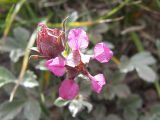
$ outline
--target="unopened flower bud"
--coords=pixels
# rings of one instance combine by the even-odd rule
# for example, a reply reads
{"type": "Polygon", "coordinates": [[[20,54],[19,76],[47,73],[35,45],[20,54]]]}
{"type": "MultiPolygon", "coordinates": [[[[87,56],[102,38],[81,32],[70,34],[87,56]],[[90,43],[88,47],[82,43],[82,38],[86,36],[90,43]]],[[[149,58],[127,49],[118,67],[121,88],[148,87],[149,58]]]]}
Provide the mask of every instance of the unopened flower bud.
{"type": "Polygon", "coordinates": [[[41,23],[39,25],[41,28],[39,32],[38,31],[37,42],[37,46],[39,51],[42,56],[44,56],[49,59],[57,57],[64,49],[64,44],[63,46],[65,36],[64,35],[63,31],[59,29],[52,29],[48,28],[45,24],[41,23]]]}

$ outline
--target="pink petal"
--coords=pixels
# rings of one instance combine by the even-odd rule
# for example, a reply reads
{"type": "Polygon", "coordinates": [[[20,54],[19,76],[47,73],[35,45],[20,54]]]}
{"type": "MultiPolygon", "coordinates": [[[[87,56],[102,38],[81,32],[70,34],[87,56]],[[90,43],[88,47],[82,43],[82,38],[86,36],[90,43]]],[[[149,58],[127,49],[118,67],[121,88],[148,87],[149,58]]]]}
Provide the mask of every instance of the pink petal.
{"type": "Polygon", "coordinates": [[[80,63],[81,59],[81,58],[80,54],[78,50],[74,50],[76,51],[72,51],[68,56],[66,60],[66,65],[71,66],[69,67],[74,67],[78,65],[80,63]]]}
{"type": "Polygon", "coordinates": [[[86,55],[80,52],[81,60],[84,64],[90,63],[89,62],[92,57],[93,59],[93,55],[86,55]]]}
{"type": "Polygon", "coordinates": [[[106,82],[105,81],[104,75],[103,74],[99,74],[95,76],[91,76],[89,73],[89,79],[90,77],[91,81],[92,88],[95,92],[100,93],[102,89],[103,85],[105,85],[106,82]]]}
{"type": "Polygon", "coordinates": [[[68,41],[69,47],[73,50],[77,50],[81,48],[87,48],[89,43],[88,37],[86,33],[83,29],[79,28],[75,29],[71,29],[69,32],[68,37],[68,41]]]}
{"type": "Polygon", "coordinates": [[[45,65],[46,65],[47,68],[53,73],[57,76],[63,76],[65,72],[65,60],[64,59],[60,57],[56,57],[56,58],[48,60],[45,65]]]}
{"type": "Polygon", "coordinates": [[[105,43],[100,43],[96,44],[96,45],[94,49],[94,58],[98,61],[102,63],[108,62],[112,57],[113,55],[113,53],[108,47],[105,43]]]}
{"type": "Polygon", "coordinates": [[[73,80],[64,80],[61,84],[59,90],[59,96],[66,100],[72,100],[73,99],[78,95],[79,91],[79,87],[77,83],[73,80]]]}

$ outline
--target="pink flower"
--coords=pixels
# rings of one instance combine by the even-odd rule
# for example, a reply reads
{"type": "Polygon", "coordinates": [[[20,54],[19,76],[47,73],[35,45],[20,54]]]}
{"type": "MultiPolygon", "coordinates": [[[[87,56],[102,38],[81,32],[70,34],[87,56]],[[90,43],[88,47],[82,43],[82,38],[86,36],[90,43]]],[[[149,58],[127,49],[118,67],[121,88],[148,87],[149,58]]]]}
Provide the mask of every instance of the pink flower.
{"type": "Polygon", "coordinates": [[[103,74],[99,74],[94,76],[91,76],[89,73],[88,76],[91,80],[92,89],[96,92],[99,93],[101,92],[102,88],[105,84],[105,82],[106,84],[105,79],[103,74]]]}
{"type": "Polygon", "coordinates": [[[113,55],[113,53],[108,47],[105,43],[97,43],[94,49],[94,55],[87,55],[82,53],[81,50],[87,48],[89,43],[88,37],[86,33],[83,29],[79,28],[75,29],[71,29],[68,35],[68,44],[71,50],[71,51],[67,57],[65,58],[58,56],[64,49],[63,43],[64,35],[61,30],[56,29],[52,29],[46,28],[48,27],[43,24],[41,24],[41,29],[38,34],[37,42],[37,46],[40,52],[43,56],[48,57],[49,60],[47,60],[45,65],[49,70],[57,76],[63,76],[66,71],[66,79],[62,81],[62,82],[59,89],[59,96],[66,100],[71,100],[75,98],[79,92],[79,87],[77,83],[74,80],[78,74],[82,74],[86,76],[90,79],[92,88],[94,92],[100,93],[102,89],[106,82],[105,83],[105,78],[103,74],[98,74],[94,76],[91,75],[87,69],[87,65],[90,61],[91,59],[95,59],[100,62],[104,63],[109,61],[113,55]]]}
{"type": "Polygon", "coordinates": [[[65,72],[65,60],[61,57],[56,57],[56,58],[48,60],[46,63],[46,67],[53,73],[57,76],[63,76],[65,72]]]}
{"type": "MultiPolygon", "coordinates": [[[[90,75],[87,69],[86,68],[86,64],[93,58],[97,60],[102,63],[108,62],[111,58],[113,55],[113,53],[108,47],[105,43],[100,43],[96,44],[95,48],[94,49],[94,55],[86,55],[82,53],[81,54],[80,48],[87,48],[88,44],[89,44],[87,36],[85,32],[81,29],[71,29],[69,33],[68,40],[69,46],[72,50],[67,59],[66,65],[71,67],[73,68],[80,73],[84,74],[84,75],[88,76],[91,81],[92,88],[95,92],[100,93],[102,89],[105,84],[105,79],[103,74],[99,74],[95,76],[90,75]]],[[[70,71],[68,72],[72,72],[74,71],[70,71]]]]}
{"type": "Polygon", "coordinates": [[[83,48],[83,49],[88,47],[89,42],[88,37],[86,33],[83,29],[79,28],[75,29],[71,29],[69,32],[68,37],[68,41],[69,47],[73,50],[78,50],[82,48],[83,48]]]}
{"type": "Polygon", "coordinates": [[[77,83],[73,80],[64,80],[61,84],[59,90],[59,96],[66,100],[72,100],[73,99],[78,95],[79,91],[79,87],[77,83]]]}
{"type": "Polygon", "coordinates": [[[64,49],[64,44],[63,46],[64,39],[64,35],[62,30],[56,29],[52,29],[48,28],[45,24],[41,23],[39,25],[41,28],[39,32],[38,31],[37,40],[37,45],[38,49],[42,56],[47,57],[45,58],[51,59],[57,57],[64,49]]]}
{"type": "Polygon", "coordinates": [[[96,44],[96,45],[94,49],[94,58],[98,61],[102,63],[108,62],[111,58],[113,55],[113,53],[108,47],[105,43],[100,43],[96,44]]]}

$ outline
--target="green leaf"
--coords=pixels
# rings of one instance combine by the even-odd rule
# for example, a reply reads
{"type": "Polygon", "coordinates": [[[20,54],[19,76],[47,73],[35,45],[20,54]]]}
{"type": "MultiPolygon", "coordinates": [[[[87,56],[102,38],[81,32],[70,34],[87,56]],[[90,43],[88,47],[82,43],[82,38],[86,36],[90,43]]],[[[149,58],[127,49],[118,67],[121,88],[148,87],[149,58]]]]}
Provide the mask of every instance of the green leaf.
{"type": "Polygon", "coordinates": [[[131,92],[128,86],[124,84],[119,84],[114,86],[114,90],[111,92],[115,92],[116,95],[120,98],[127,98],[131,93],[131,92]]]}
{"type": "Polygon", "coordinates": [[[155,64],[156,61],[154,57],[153,59],[153,57],[150,53],[150,52],[143,51],[145,52],[141,52],[137,54],[132,57],[131,58],[131,63],[134,64],[139,65],[137,66],[142,65],[150,65],[155,64]]]}
{"type": "Polygon", "coordinates": [[[157,77],[156,72],[153,72],[155,71],[148,66],[149,65],[151,65],[155,63],[156,61],[151,55],[149,52],[141,52],[137,54],[132,57],[131,57],[130,61],[127,57],[123,57],[122,61],[120,62],[122,62],[119,67],[121,71],[121,72],[125,72],[126,73],[134,70],[135,68],[138,73],[139,77],[148,82],[153,82],[155,81],[157,77]]]}
{"type": "Polygon", "coordinates": [[[13,31],[15,39],[15,40],[18,44],[19,48],[25,49],[24,48],[26,47],[27,43],[28,40],[30,36],[30,32],[26,29],[21,27],[16,27],[13,31]]]}
{"type": "Polygon", "coordinates": [[[81,95],[79,95],[79,99],[75,99],[71,101],[70,100],[69,106],[69,110],[74,118],[77,114],[79,112],[85,107],[87,107],[89,113],[91,111],[93,107],[91,103],[88,102],[83,100],[81,95]]]}
{"type": "Polygon", "coordinates": [[[15,49],[11,51],[9,56],[13,62],[17,62],[21,56],[22,57],[24,55],[24,51],[23,51],[20,49],[15,49]]]}
{"type": "Polygon", "coordinates": [[[135,94],[132,94],[126,98],[120,99],[118,102],[118,104],[120,108],[129,109],[137,109],[141,107],[142,105],[142,100],[139,95],[135,94]]]}
{"type": "Polygon", "coordinates": [[[86,107],[87,107],[88,111],[88,112],[92,112],[91,111],[93,108],[92,104],[86,101],[81,101],[81,104],[86,107]]]}
{"type": "Polygon", "coordinates": [[[18,101],[8,102],[2,103],[0,106],[0,119],[3,120],[11,120],[17,116],[21,111],[23,107],[25,102],[21,100],[16,100],[18,101]]]}
{"type": "Polygon", "coordinates": [[[155,44],[158,50],[159,49],[160,51],[160,39],[157,39],[155,44]]]}
{"type": "Polygon", "coordinates": [[[149,111],[145,113],[146,114],[142,116],[141,115],[140,120],[159,120],[160,116],[160,104],[158,103],[152,106],[150,106],[149,111]]]}
{"type": "Polygon", "coordinates": [[[74,22],[78,19],[79,15],[78,17],[78,13],[79,12],[75,11],[70,14],[68,20],[67,18],[67,22],[74,22]]]}
{"type": "Polygon", "coordinates": [[[40,52],[39,51],[37,47],[34,47],[30,48],[30,49],[36,52],[40,52]]]}
{"type": "MultiPolygon", "coordinates": [[[[104,104],[98,103],[98,105],[96,106],[94,106],[93,112],[92,112],[94,116],[94,120],[102,120],[106,117],[107,109],[106,111],[106,106],[104,104]]],[[[93,120],[92,118],[91,120],[93,120]]]]}
{"type": "Polygon", "coordinates": [[[138,118],[138,113],[136,109],[125,109],[123,113],[125,120],[137,120],[138,118]]]}
{"type": "Polygon", "coordinates": [[[9,71],[5,68],[4,67],[0,67],[0,87],[1,87],[9,83],[15,82],[15,78],[16,79],[14,75],[9,71]]]}
{"type": "Polygon", "coordinates": [[[21,84],[22,85],[25,87],[27,87],[31,88],[35,87],[39,85],[38,81],[37,80],[36,81],[37,77],[32,71],[27,71],[24,76],[24,79],[21,84]]]}
{"type": "Polygon", "coordinates": [[[0,47],[0,51],[7,52],[9,52],[14,49],[17,49],[17,42],[15,42],[14,38],[8,37],[7,37],[5,41],[5,45],[4,43],[1,43],[0,47]]]}
{"type": "Polygon", "coordinates": [[[35,100],[30,100],[26,102],[24,108],[24,114],[27,119],[28,120],[39,120],[40,118],[41,112],[41,108],[39,102],[35,100]]]}
{"type": "Polygon", "coordinates": [[[106,33],[109,29],[109,28],[108,24],[104,23],[100,23],[102,24],[97,24],[94,28],[94,32],[99,33],[106,33]]]}
{"type": "Polygon", "coordinates": [[[10,52],[10,57],[13,62],[17,62],[18,61],[20,57],[24,55],[24,52],[26,48],[27,42],[30,36],[30,34],[28,30],[24,28],[20,27],[16,27],[18,28],[14,28],[13,32],[14,36],[13,37],[9,37],[5,39],[7,40],[0,46],[0,50],[4,52],[10,52]]]}
{"type": "Polygon", "coordinates": [[[119,66],[120,71],[124,73],[126,73],[134,70],[134,67],[131,63],[129,58],[125,56],[122,56],[120,60],[121,62],[121,64],[119,66]]]}
{"type": "Polygon", "coordinates": [[[118,116],[114,114],[109,114],[105,120],[120,120],[122,119],[118,116]]]}
{"type": "Polygon", "coordinates": [[[140,65],[136,67],[136,71],[138,72],[139,77],[143,79],[148,82],[153,82],[157,79],[157,75],[156,74],[153,70],[153,69],[150,68],[150,67],[142,65],[140,65]]]}
{"type": "Polygon", "coordinates": [[[108,83],[111,83],[109,84],[115,85],[121,83],[122,83],[125,78],[125,76],[126,74],[121,72],[118,70],[113,73],[115,74],[113,74],[108,78],[112,81],[108,83]]]}
{"type": "Polygon", "coordinates": [[[160,116],[160,114],[154,114],[148,113],[140,117],[140,120],[159,120],[160,116]]]}
{"type": "Polygon", "coordinates": [[[157,48],[157,51],[160,58],[160,39],[159,39],[157,40],[156,40],[155,44],[157,48]]]}
{"type": "Polygon", "coordinates": [[[109,84],[105,86],[102,92],[102,94],[104,98],[104,99],[109,100],[115,99],[113,98],[117,95],[116,94],[114,91],[114,85],[109,85],[109,84]]]}
{"type": "Polygon", "coordinates": [[[48,70],[46,66],[45,65],[45,60],[41,60],[37,66],[36,64],[36,68],[40,70],[48,70]]]}
{"type": "Polygon", "coordinates": [[[81,89],[80,93],[84,96],[89,96],[92,92],[90,87],[90,83],[89,79],[85,76],[81,74],[79,74],[76,79],[77,79],[77,80],[79,83],[81,89]]]}
{"type": "Polygon", "coordinates": [[[152,106],[151,105],[150,112],[150,113],[154,113],[152,114],[156,113],[160,114],[160,103],[158,103],[156,104],[152,106]]]}
{"type": "Polygon", "coordinates": [[[56,99],[54,103],[54,105],[59,106],[57,107],[62,107],[67,105],[67,104],[70,102],[63,99],[60,97],[56,99]]]}
{"type": "Polygon", "coordinates": [[[72,103],[69,104],[69,110],[71,113],[73,118],[74,117],[75,117],[80,110],[82,110],[83,106],[78,100],[74,100],[70,102],[72,103]]]}

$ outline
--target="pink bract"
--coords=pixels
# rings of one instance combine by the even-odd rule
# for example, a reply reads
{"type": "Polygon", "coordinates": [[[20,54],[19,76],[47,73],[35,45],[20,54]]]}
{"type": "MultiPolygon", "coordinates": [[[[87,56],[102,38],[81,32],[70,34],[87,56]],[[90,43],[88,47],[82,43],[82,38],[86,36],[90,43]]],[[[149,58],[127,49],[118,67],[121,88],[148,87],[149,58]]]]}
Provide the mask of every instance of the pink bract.
{"type": "Polygon", "coordinates": [[[102,88],[105,84],[105,82],[106,84],[105,79],[103,74],[99,74],[94,76],[89,75],[89,77],[91,80],[92,89],[96,92],[99,93],[101,92],[102,88]]]}
{"type": "Polygon", "coordinates": [[[88,37],[86,33],[83,29],[79,28],[75,29],[71,29],[69,32],[68,37],[68,41],[69,47],[73,50],[78,50],[82,48],[83,49],[88,47],[89,42],[88,37]]]}
{"type": "Polygon", "coordinates": [[[79,87],[77,83],[73,80],[64,80],[61,84],[59,90],[59,96],[66,100],[72,100],[73,99],[78,95],[79,91],[79,87]]]}
{"type": "Polygon", "coordinates": [[[113,55],[113,53],[105,43],[100,43],[96,44],[96,45],[94,49],[94,58],[98,61],[102,63],[108,62],[111,58],[113,55]]]}
{"type": "Polygon", "coordinates": [[[47,62],[46,60],[46,67],[53,73],[57,76],[63,76],[65,72],[65,60],[64,59],[60,57],[56,57],[56,58],[48,60],[47,62]]]}

